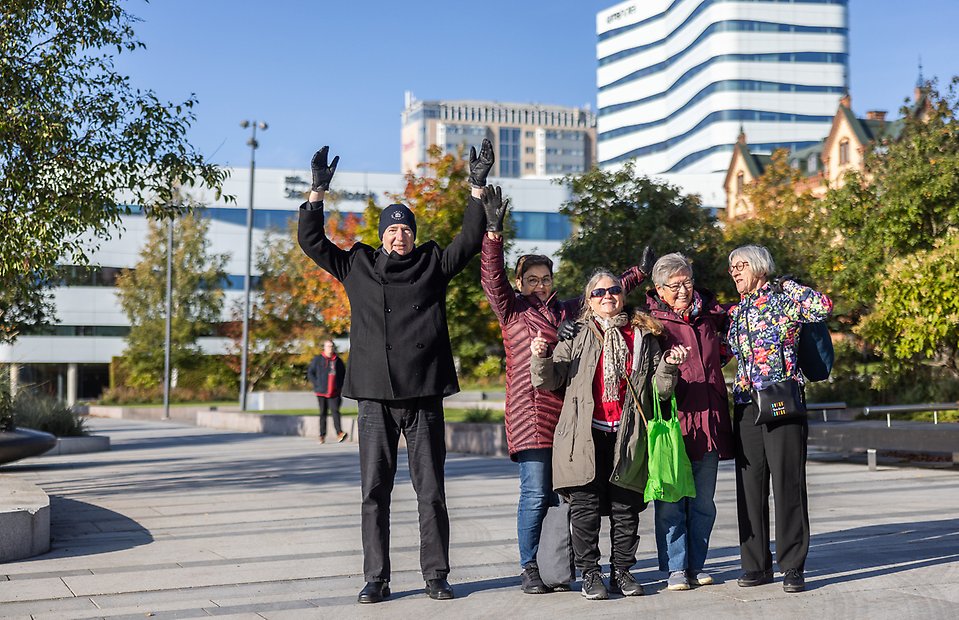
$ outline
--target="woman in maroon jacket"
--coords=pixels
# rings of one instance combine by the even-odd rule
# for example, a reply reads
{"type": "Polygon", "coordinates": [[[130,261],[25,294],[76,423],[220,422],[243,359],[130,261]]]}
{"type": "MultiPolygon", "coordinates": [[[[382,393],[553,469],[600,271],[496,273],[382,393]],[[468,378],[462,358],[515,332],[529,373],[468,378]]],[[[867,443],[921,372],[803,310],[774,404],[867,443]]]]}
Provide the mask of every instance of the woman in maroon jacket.
{"type": "Polygon", "coordinates": [[[655,501],[655,527],[660,569],[669,573],[667,584],[668,590],[688,590],[691,584],[706,585],[714,581],[703,569],[712,528],[716,517],[714,497],[719,460],[730,459],[735,455],[727,392],[722,368],[729,359],[724,343],[728,320],[725,310],[707,290],[694,289],[692,266],[682,254],[675,253],[662,256],[651,269],[655,290],[646,294],[650,314],[661,321],[665,329],[660,338],[663,351],[679,343],[689,349],[689,356],[679,367],[680,375],[675,392],[687,453],[692,465],[696,491],[696,498],[683,498],[677,502],[655,501]]]}
{"type": "MultiPolygon", "coordinates": [[[[543,255],[523,255],[518,260],[515,272],[516,291],[512,288],[506,274],[502,234],[489,231],[483,239],[481,257],[481,278],[484,291],[501,325],[506,356],[506,389],[505,422],[508,447],[511,458],[520,464],[520,492],[517,521],[523,592],[534,594],[550,592],[539,576],[536,558],[543,519],[549,506],[557,503],[558,499],[552,490],[551,457],[554,430],[563,404],[562,395],[533,388],[530,375],[530,342],[539,333],[551,343],[557,342],[557,329],[561,321],[575,321],[582,307],[582,298],[558,302],[552,290],[553,280],[552,261],[543,255]]],[[[639,285],[652,267],[653,255],[648,246],[644,251],[640,266],[628,269],[621,278],[626,292],[639,285]]]]}

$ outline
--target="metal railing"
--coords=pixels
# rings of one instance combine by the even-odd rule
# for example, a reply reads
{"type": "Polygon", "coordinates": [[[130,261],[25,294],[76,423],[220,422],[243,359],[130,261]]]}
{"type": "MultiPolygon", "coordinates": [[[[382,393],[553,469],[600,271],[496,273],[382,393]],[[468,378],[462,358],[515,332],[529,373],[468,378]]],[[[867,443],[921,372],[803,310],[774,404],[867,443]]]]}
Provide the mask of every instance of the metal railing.
{"type": "Polygon", "coordinates": [[[826,402],[824,403],[807,403],[806,407],[807,409],[807,415],[817,411],[821,411],[823,420],[824,422],[828,421],[827,412],[837,410],[844,410],[848,407],[845,402],[826,402]]]}
{"type": "Polygon", "coordinates": [[[919,412],[933,412],[933,420],[934,424],[938,424],[938,414],[942,411],[950,411],[959,410],[959,402],[952,402],[950,403],[931,403],[904,405],[868,406],[863,408],[863,415],[868,416],[871,414],[886,414],[887,427],[891,427],[891,414],[896,413],[919,412]]]}

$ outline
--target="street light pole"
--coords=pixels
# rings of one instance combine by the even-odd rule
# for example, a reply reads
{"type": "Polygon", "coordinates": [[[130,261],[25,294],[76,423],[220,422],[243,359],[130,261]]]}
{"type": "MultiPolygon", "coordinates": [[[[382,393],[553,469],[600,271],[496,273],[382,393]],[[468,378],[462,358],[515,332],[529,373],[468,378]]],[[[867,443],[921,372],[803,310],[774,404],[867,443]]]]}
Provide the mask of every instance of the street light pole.
{"type": "Polygon", "coordinates": [[[168,223],[166,279],[165,320],[164,372],[163,409],[163,420],[170,420],[171,362],[171,337],[172,315],[172,264],[174,229],[174,218],[171,217],[168,223]]]}
{"type": "Polygon", "coordinates": [[[269,126],[264,122],[250,121],[245,120],[239,125],[243,128],[252,127],[252,134],[247,143],[251,148],[249,199],[247,214],[247,222],[246,265],[244,283],[244,307],[242,329],[242,343],[240,389],[239,401],[241,411],[247,411],[247,385],[249,346],[249,332],[251,280],[252,242],[254,190],[255,160],[255,151],[258,147],[256,136],[257,127],[265,131],[269,126]]]}

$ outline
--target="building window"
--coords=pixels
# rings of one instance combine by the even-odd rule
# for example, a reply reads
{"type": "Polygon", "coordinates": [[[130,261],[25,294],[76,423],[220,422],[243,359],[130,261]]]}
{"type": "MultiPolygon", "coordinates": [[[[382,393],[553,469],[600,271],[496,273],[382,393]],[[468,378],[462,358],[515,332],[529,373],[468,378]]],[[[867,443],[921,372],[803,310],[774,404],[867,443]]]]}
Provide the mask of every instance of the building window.
{"type": "Polygon", "coordinates": [[[738,197],[743,194],[744,182],[744,172],[738,172],[736,180],[736,196],[738,197]]]}
{"type": "Polygon", "coordinates": [[[811,175],[815,173],[817,169],[817,159],[815,154],[813,154],[808,157],[807,162],[807,173],[811,175]]]}
{"type": "Polygon", "coordinates": [[[840,142],[839,147],[839,164],[844,165],[849,163],[849,139],[845,139],[840,142]]]}
{"type": "Polygon", "coordinates": [[[499,129],[499,176],[504,177],[511,177],[515,178],[520,176],[520,129],[512,127],[504,127],[499,129]]]}

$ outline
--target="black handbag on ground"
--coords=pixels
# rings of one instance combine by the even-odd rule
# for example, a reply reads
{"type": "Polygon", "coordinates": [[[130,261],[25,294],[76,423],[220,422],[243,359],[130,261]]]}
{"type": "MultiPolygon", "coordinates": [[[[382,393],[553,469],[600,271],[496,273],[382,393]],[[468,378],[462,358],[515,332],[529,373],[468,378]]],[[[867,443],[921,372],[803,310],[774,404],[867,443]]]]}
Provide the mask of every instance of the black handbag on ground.
{"type": "MultiPolygon", "coordinates": [[[[785,380],[769,384],[761,390],[750,389],[751,398],[757,409],[755,425],[765,425],[771,423],[806,418],[805,396],[801,384],[795,380],[786,378],[785,380]]],[[[747,340],[750,348],[750,354],[753,350],[748,323],[744,308],[743,317],[746,323],[747,340]]],[[[784,373],[786,367],[783,350],[780,342],[779,350],[784,373]]]]}

